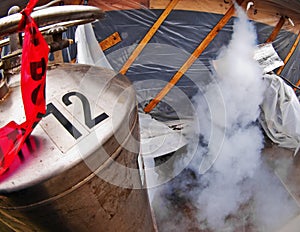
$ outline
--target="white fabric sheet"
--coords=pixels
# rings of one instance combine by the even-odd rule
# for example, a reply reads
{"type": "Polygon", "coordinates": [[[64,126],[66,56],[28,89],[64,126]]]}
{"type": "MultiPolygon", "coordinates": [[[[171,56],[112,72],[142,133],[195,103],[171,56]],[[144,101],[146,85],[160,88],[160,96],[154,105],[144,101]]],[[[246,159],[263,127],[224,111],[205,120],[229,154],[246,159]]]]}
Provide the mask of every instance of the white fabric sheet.
{"type": "Polygon", "coordinates": [[[82,64],[86,64],[100,67],[107,68],[113,70],[112,66],[110,64],[106,58],[95,36],[91,23],[87,23],[89,24],[79,25],[77,28],[75,34],[75,40],[77,44],[77,62],[82,64]]]}
{"type": "Polygon", "coordinates": [[[267,87],[262,105],[262,113],[260,119],[261,124],[269,138],[280,146],[288,148],[295,149],[295,154],[297,153],[300,147],[300,104],[298,99],[292,88],[286,84],[284,82],[281,78],[276,75],[265,75],[264,78],[267,83],[267,87]]]}

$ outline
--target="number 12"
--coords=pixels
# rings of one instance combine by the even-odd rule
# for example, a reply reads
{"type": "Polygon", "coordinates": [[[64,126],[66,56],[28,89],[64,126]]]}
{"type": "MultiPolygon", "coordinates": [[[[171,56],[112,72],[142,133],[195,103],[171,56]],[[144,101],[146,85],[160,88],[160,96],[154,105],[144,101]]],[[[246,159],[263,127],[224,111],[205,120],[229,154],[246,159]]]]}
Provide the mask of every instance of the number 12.
{"type": "MultiPolygon", "coordinates": [[[[78,92],[70,92],[65,94],[62,98],[63,103],[67,106],[68,106],[73,103],[68,99],[72,96],[74,96],[78,97],[81,101],[83,109],[84,118],[85,124],[89,129],[91,129],[98,124],[109,117],[105,112],[92,119],[91,115],[90,104],[87,98],[82,94],[78,92]]],[[[77,139],[82,136],[82,135],[76,127],[58,110],[53,103],[49,103],[48,105],[47,103],[47,109],[46,113],[44,117],[49,116],[47,115],[52,114],[69,133],[76,139],[77,139]]]]}

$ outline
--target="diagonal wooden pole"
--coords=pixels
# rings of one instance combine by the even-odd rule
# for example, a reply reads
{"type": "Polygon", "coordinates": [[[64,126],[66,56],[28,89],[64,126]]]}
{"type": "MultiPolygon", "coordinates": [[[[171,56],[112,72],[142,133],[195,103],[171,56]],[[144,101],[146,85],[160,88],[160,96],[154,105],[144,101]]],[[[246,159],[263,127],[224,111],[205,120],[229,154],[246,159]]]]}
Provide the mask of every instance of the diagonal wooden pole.
{"type": "Polygon", "coordinates": [[[135,49],[131,55],[125,63],[121,69],[119,73],[125,75],[129,68],[144,48],[154,35],[158,29],[170,13],[177,4],[180,1],[178,0],[171,0],[171,1],[163,12],[144,37],[135,49]]]}
{"type": "Polygon", "coordinates": [[[284,60],[284,65],[279,68],[276,73],[278,75],[280,75],[284,68],[287,63],[293,54],[298,45],[300,37],[300,32],[299,30],[298,35],[294,43],[289,52],[284,60]]]}
{"type": "MultiPolygon", "coordinates": [[[[300,79],[299,79],[295,86],[299,87],[300,85],[300,79]]],[[[298,89],[294,88],[294,92],[295,91],[298,89]]]]}
{"type": "Polygon", "coordinates": [[[283,16],[281,16],[280,20],[278,22],[270,35],[266,41],[266,43],[268,43],[273,42],[279,33],[285,22],[285,17],[283,16]]]}
{"type": "MultiPolygon", "coordinates": [[[[181,67],[168,83],[144,109],[144,112],[147,113],[151,112],[153,108],[157,107],[156,106],[173,87],[180,79],[184,74],[192,65],[202,53],[205,49],[216,36],[219,32],[226,24],[234,14],[235,13],[235,9],[234,5],[232,5],[225,14],[199,45],[188,59],[181,67]]],[[[235,2],[240,5],[245,0],[239,0],[235,2]]]]}
{"type": "MultiPolygon", "coordinates": [[[[279,20],[274,29],[269,37],[266,41],[266,43],[268,43],[273,42],[279,33],[284,24],[285,20],[285,17],[283,16],[281,16],[280,20],[279,20]]],[[[300,80],[298,80],[298,82],[294,85],[298,87],[299,87],[300,83],[300,80]]],[[[282,70],[279,70],[276,72],[280,73],[278,74],[279,76],[283,69],[282,67],[282,70]]],[[[295,91],[298,89],[294,88],[294,92],[295,91]]],[[[295,42],[297,43],[300,41],[297,42],[297,38],[295,42]]]]}

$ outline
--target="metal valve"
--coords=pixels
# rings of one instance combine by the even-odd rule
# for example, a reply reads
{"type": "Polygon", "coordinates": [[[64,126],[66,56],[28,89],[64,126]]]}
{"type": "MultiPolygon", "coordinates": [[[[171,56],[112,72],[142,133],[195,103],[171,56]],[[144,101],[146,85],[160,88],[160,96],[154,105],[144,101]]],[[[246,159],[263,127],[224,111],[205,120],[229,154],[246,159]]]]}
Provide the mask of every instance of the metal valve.
{"type": "Polygon", "coordinates": [[[63,39],[61,34],[67,30],[67,27],[61,26],[55,26],[47,31],[45,34],[47,36],[45,36],[50,48],[50,52],[54,52],[60,50],[61,50],[67,47],[71,44],[73,44],[73,40],[71,39],[63,39]]]}

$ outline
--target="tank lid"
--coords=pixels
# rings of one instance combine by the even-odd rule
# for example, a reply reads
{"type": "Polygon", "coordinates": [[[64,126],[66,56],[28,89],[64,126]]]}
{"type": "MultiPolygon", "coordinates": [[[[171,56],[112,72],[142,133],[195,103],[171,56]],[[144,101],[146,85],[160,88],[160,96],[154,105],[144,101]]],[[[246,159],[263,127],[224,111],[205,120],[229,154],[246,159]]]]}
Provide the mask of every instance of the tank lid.
{"type": "MultiPolygon", "coordinates": [[[[47,113],[34,130],[11,167],[5,174],[0,177],[0,193],[7,193],[16,191],[30,187],[49,179],[63,172],[88,159],[96,152],[98,152],[97,159],[95,159],[95,169],[109,157],[103,148],[103,144],[116,134],[127,119],[132,107],[135,107],[135,92],[127,79],[123,76],[120,78],[114,71],[86,65],[73,64],[63,64],[50,67],[47,73],[46,95],[47,107],[47,113]]],[[[19,85],[15,83],[11,89],[11,93],[8,99],[0,104],[0,108],[2,115],[0,122],[0,127],[13,120],[18,123],[25,121],[24,113],[19,85]]],[[[11,78],[18,78],[20,77],[14,76],[11,78]]],[[[89,165],[90,169],[94,168],[89,165]]]]}

